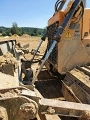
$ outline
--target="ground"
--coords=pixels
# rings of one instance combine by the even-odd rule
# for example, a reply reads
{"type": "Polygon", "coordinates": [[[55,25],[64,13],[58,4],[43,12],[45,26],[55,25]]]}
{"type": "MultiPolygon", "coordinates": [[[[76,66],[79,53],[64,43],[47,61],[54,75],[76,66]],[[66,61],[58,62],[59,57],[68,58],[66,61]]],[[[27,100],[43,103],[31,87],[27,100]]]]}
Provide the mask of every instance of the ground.
{"type": "MultiPolygon", "coordinates": [[[[16,41],[21,43],[21,45],[29,44],[29,48],[30,50],[35,49],[36,49],[40,41],[41,37],[32,37],[28,35],[25,34],[21,36],[15,35],[14,35],[10,37],[6,36],[7,37],[0,37],[0,41],[11,40],[16,40],[16,41]]],[[[46,45],[48,45],[45,43],[48,43],[44,41],[40,49],[40,52],[41,54],[44,53],[45,49],[46,49],[46,45]]]]}
{"type": "MultiPolygon", "coordinates": [[[[15,40],[21,44],[21,46],[26,45],[24,44],[29,44],[29,51],[33,50],[31,49],[36,49],[38,45],[41,40],[41,37],[32,37],[26,34],[25,34],[21,36],[15,35],[14,35],[10,37],[8,36],[4,37],[0,37],[0,41],[14,40],[15,40]]],[[[44,41],[42,44],[41,48],[40,46],[40,55],[43,55],[46,49],[47,43],[47,41],[44,41]]],[[[30,54],[32,53],[27,53],[29,54],[25,54],[25,58],[29,60],[34,56],[30,54]]],[[[32,67],[33,71],[37,71],[36,70],[38,67],[37,63],[36,65],[35,63],[32,67]]],[[[42,58],[42,56],[37,56],[37,58],[42,58]]],[[[36,58],[35,57],[35,59],[36,59],[36,58]]]]}

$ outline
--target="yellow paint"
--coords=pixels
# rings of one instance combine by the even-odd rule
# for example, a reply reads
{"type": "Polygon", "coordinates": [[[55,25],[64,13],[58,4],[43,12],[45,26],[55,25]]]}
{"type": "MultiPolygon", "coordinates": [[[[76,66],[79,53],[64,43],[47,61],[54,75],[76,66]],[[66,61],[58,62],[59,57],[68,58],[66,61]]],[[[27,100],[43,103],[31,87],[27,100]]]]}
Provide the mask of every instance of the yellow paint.
{"type": "Polygon", "coordinates": [[[72,36],[69,30],[68,31],[66,35],[67,38],[71,38],[72,36]]]}

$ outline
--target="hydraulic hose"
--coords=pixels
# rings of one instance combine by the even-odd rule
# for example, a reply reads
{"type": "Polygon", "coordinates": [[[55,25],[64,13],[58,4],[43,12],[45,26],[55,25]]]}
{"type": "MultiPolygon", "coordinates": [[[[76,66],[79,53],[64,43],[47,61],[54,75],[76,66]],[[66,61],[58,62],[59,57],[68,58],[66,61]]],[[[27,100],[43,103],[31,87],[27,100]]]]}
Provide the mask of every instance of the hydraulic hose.
{"type": "Polygon", "coordinates": [[[23,59],[22,58],[22,62],[27,62],[30,63],[28,62],[32,63],[30,64],[40,62],[44,57],[46,53],[46,49],[44,55],[42,56],[43,57],[37,60],[34,60],[35,56],[37,53],[39,49],[42,44],[43,40],[44,42],[47,36],[47,29],[46,31],[41,38],[41,40],[36,50],[35,49],[35,53],[34,53],[32,58],[29,60],[26,59],[24,55],[25,60],[23,59]]]}
{"type": "Polygon", "coordinates": [[[55,4],[55,13],[62,9],[66,1],[67,0],[57,0],[57,2],[55,4]]]}

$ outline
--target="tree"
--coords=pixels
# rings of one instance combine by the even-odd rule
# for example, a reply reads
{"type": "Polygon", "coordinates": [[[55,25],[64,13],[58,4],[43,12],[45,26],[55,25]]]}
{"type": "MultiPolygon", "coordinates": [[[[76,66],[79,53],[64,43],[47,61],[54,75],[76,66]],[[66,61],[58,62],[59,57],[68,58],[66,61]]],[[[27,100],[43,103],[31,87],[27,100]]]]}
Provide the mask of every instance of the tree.
{"type": "Polygon", "coordinates": [[[38,36],[38,29],[36,28],[34,28],[34,33],[32,33],[36,36],[38,36]]]}
{"type": "Polygon", "coordinates": [[[7,35],[5,31],[3,31],[2,34],[2,36],[6,36],[7,35]]]}
{"type": "Polygon", "coordinates": [[[20,36],[23,34],[28,34],[32,36],[39,36],[43,34],[45,30],[45,29],[38,28],[26,27],[18,27],[17,23],[15,21],[13,24],[12,22],[12,27],[11,28],[7,28],[2,26],[0,28],[0,33],[4,32],[3,33],[3,35],[6,36],[10,36],[14,34],[18,34],[20,36]]]}
{"type": "Polygon", "coordinates": [[[12,35],[11,30],[10,28],[5,28],[7,29],[3,32],[6,32],[7,36],[11,36],[12,35]]]}
{"type": "Polygon", "coordinates": [[[18,26],[16,22],[12,23],[12,26],[11,31],[12,35],[15,34],[19,35],[20,33],[18,26]]]}

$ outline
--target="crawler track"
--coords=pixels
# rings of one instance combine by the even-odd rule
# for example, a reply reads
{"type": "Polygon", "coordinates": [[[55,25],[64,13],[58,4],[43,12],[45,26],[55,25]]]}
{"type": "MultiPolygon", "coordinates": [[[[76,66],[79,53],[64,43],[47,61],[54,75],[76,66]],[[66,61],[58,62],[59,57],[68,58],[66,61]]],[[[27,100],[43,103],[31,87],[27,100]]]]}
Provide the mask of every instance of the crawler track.
{"type": "MultiPolygon", "coordinates": [[[[68,71],[64,79],[62,81],[60,78],[56,77],[51,77],[50,75],[46,69],[42,70],[38,77],[38,82],[37,80],[35,84],[37,89],[39,90],[43,97],[53,99],[57,99],[71,101],[83,103],[88,104],[90,104],[90,66],[85,66],[83,67],[78,67],[74,69],[69,72],[68,71]]],[[[77,118],[71,118],[63,117],[59,116],[61,117],[56,117],[55,116],[56,120],[62,119],[60,120],[77,120],[77,118]]],[[[41,116],[42,119],[40,120],[48,120],[48,118],[52,120],[54,116],[41,116]]]]}
{"type": "MultiPolygon", "coordinates": [[[[36,87],[42,95],[44,98],[57,99],[66,101],[65,100],[65,99],[62,93],[62,83],[61,78],[53,77],[52,78],[46,69],[43,69],[40,73],[38,77],[38,81],[35,82],[36,87]]],[[[39,117],[40,115],[41,120],[53,120],[53,118],[56,120],[77,120],[77,118],[73,118],[61,117],[60,115],[60,117],[56,115],[55,116],[51,115],[41,115],[40,113],[39,117]]]]}
{"type": "Polygon", "coordinates": [[[62,88],[63,94],[66,100],[71,101],[79,102],[87,104],[90,104],[90,66],[87,66],[83,67],[78,67],[67,73],[66,77],[65,78],[62,82],[63,82],[63,86],[62,88]]]}

